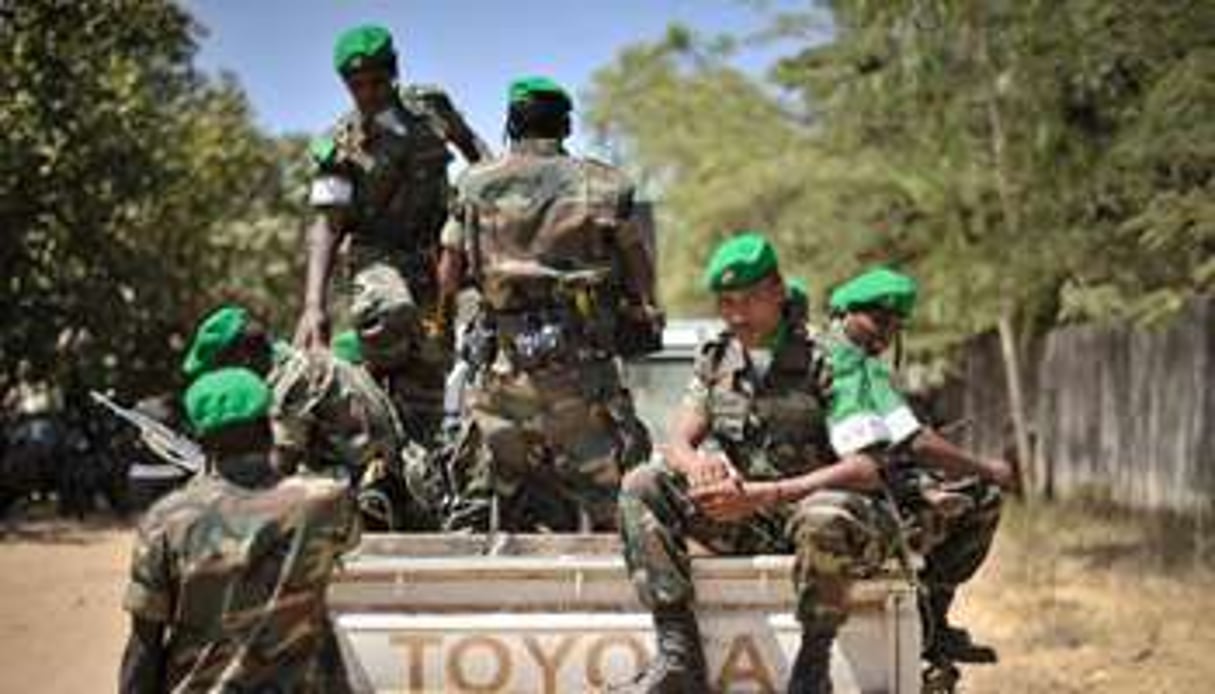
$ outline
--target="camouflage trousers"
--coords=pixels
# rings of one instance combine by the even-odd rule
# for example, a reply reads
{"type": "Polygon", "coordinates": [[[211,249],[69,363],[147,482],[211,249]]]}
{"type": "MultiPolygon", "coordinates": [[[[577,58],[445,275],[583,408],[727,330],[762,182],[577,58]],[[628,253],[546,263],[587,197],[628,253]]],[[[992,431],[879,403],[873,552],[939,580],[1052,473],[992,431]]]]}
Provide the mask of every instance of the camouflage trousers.
{"type": "Polygon", "coordinates": [[[572,364],[556,364],[532,370],[489,371],[469,396],[470,415],[454,448],[454,457],[448,464],[455,500],[446,524],[449,529],[487,530],[496,506],[498,528],[511,531],[615,529],[617,492],[623,471],[649,457],[651,440],[644,426],[635,415],[629,393],[620,382],[617,367],[613,360],[604,359],[572,364]]]}
{"type": "Polygon", "coordinates": [[[702,515],[689,495],[687,478],[662,463],[649,463],[630,472],[622,482],[619,510],[626,565],[642,602],[652,610],[691,606],[695,599],[687,541],[690,537],[714,553],[727,555],[796,554],[793,580],[797,595],[796,616],[804,624],[833,628],[846,621],[848,589],[854,580],[873,574],[892,556],[896,546],[896,522],[881,499],[872,495],[839,490],[823,490],[796,503],[787,504],[738,522],[717,522],[702,515]]]}
{"type": "Polygon", "coordinates": [[[430,264],[403,253],[360,246],[351,248],[351,312],[354,323],[360,330],[364,354],[382,376],[382,383],[396,405],[400,419],[410,439],[429,445],[436,440],[442,420],[445,378],[453,363],[454,349],[451,331],[437,320],[437,287],[430,264]],[[365,326],[376,326],[371,336],[365,326]]]}
{"type": "Polygon", "coordinates": [[[922,535],[919,541],[925,554],[925,564],[919,575],[924,594],[921,602],[925,625],[925,646],[929,647],[933,631],[947,626],[947,615],[959,585],[973,577],[989,553],[1000,519],[1002,500],[1000,490],[993,484],[972,478],[955,481],[945,480],[934,474],[925,472],[922,476],[920,509],[913,524],[922,535]]]}

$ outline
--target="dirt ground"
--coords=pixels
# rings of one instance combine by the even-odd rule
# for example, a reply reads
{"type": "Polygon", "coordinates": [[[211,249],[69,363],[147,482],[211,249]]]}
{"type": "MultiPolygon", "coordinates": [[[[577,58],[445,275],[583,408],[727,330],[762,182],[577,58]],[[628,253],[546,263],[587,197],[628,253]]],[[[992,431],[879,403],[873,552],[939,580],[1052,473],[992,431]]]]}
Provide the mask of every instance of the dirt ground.
{"type": "MultiPolygon", "coordinates": [[[[1096,692],[1119,694],[1208,692],[1215,675],[1215,572],[1194,559],[1206,536],[1203,528],[1105,512],[1045,510],[1031,511],[1014,506],[1008,514],[993,557],[960,599],[958,619],[1001,651],[1000,664],[967,668],[960,691],[971,693],[1048,692],[1096,692]]],[[[67,694],[113,691],[127,623],[120,605],[131,541],[130,527],[109,523],[69,523],[47,520],[8,525],[0,539],[0,692],[50,692],[67,694]]]]}

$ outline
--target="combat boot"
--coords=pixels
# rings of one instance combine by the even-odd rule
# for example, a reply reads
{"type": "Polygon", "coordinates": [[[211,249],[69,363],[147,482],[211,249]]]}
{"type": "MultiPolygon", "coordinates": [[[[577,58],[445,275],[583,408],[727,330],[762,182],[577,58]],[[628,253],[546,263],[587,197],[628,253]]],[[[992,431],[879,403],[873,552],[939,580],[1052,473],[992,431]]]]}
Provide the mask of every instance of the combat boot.
{"type": "Polygon", "coordinates": [[[996,663],[999,655],[993,647],[977,643],[971,637],[968,631],[951,625],[948,620],[948,612],[953,599],[953,590],[940,588],[930,589],[921,603],[921,617],[923,621],[924,643],[924,658],[931,662],[944,662],[982,664],[996,663]]]}
{"type": "Polygon", "coordinates": [[[960,672],[956,665],[947,661],[929,661],[924,664],[921,682],[922,683],[921,694],[955,694],[960,676],[960,672]]]}
{"type": "Polygon", "coordinates": [[[658,649],[656,656],[635,680],[620,688],[612,688],[612,692],[627,692],[631,694],[703,694],[709,691],[705,661],[695,614],[688,607],[654,612],[654,619],[658,649]]]}
{"type": "Polygon", "coordinates": [[[817,625],[805,625],[803,629],[801,644],[792,668],[787,691],[791,694],[829,694],[833,691],[830,670],[831,650],[836,634],[837,628],[817,625]]]}

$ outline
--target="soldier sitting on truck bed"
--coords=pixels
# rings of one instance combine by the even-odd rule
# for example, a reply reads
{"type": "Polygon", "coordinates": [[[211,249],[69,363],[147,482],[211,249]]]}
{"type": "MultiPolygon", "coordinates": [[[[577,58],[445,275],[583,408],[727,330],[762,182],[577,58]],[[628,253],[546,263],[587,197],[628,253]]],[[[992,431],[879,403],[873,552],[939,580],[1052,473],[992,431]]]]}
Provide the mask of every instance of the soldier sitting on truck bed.
{"type": "Polygon", "coordinates": [[[693,378],[670,428],[670,447],[664,460],[637,468],[624,478],[620,498],[621,527],[626,563],[642,602],[653,611],[659,653],[632,687],[641,692],[708,692],[704,658],[693,604],[694,592],[686,540],[690,536],[712,551],[725,554],[796,553],[794,580],[798,596],[795,612],[804,632],[789,684],[790,692],[830,692],[829,656],[833,639],[847,616],[847,594],[852,580],[875,572],[896,550],[899,527],[882,491],[885,452],[881,447],[854,451],[838,458],[831,449],[828,422],[836,408],[847,407],[847,392],[833,390],[829,351],[807,333],[804,300],[792,300],[780,273],[775,250],[762,235],[745,232],[724,242],[713,255],[705,277],[727,329],[700,347],[693,378]],[[710,439],[722,453],[700,450],[710,439]]]}
{"type": "Polygon", "coordinates": [[[831,347],[834,382],[838,405],[832,412],[831,438],[833,446],[840,455],[881,446],[890,452],[892,462],[888,477],[900,506],[913,515],[918,536],[916,549],[925,553],[925,564],[919,574],[925,667],[924,691],[952,691],[959,674],[953,662],[994,662],[994,650],[974,643],[966,630],[951,626],[947,616],[958,586],[973,576],[989,551],[1000,518],[1001,488],[1013,483],[1011,468],[1004,460],[981,458],[954,445],[929,426],[920,422],[901,393],[894,386],[889,368],[878,358],[896,341],[904,322],[909,319],[919,290],[914,279],[887,268],[876,268],[841,284],[831,295],[830,306],[834,320],[827,341],[831,347]]]}

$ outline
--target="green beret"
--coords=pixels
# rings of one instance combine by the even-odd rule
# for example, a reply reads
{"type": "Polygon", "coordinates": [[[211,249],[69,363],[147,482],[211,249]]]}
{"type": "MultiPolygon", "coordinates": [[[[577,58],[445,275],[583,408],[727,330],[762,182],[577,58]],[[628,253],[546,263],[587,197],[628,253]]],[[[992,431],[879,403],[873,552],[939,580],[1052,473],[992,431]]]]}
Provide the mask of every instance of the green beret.
{"type": "Polygon", "coordinates": [[[908,276],[884,267],[879,267],[866,272],[842,284],[832,292],[829,302],[832,311],[845,312],[859,308],[876,306],[885,308],[895,312],[905,319],[911,316],[917,298],[918,286],[915,280],[908,276]]]}
{"type": "Polygon", "coordinates": [[[746,288],[779,269],[775,248],[763,235],[752,231],[745,231],[727,240],[719,246],[711,258],[705,274],[705,283],[710,290],[716,292],[746,288]]]}
{"type": "Polygon", "coordinates": [[[559,96],[572,105],[572,100],[566,91],[556,82],[548,77],[540,76],[531,76],[514,80],[508,87],[508,103],[515,103],[525,101],[539,95],[559,96]]]}
{"type": "Polygon", "coordinates": [[[239,306],[224,306],[214,311],[203,320],[198,327],[182,365],[182,372],[189,381],[215,366],[218,355],[238,341],[249,321],[248,312],[239,306]]]}
{"type": "Polygon", "coordinates": [[[357,332],[351,328],[333,336],[330,346],[332,352],[335,357],[351,364],[361,364],[363,360],[361,341],[357,332]]]}
{"type": "Polygon", "coordinates": [[[187,389],[184,397],[185,413],[194,432],[200,436],[209,435],[231,426],[253,422],[266,417],[270,410],[272,397],[270,389],[263,379],[248,369],[236,367],[216,369],[202,375],[187,389]]]}
{"type": "Polygon", "coordinates": [[[361,68],[367,65],[378,65],[395,68],[396,57],[391,34],[386,28],[376,25],[364,25],[347,30],[339,37],[334,48],[334,67],[340,74],[361,68]]]}

